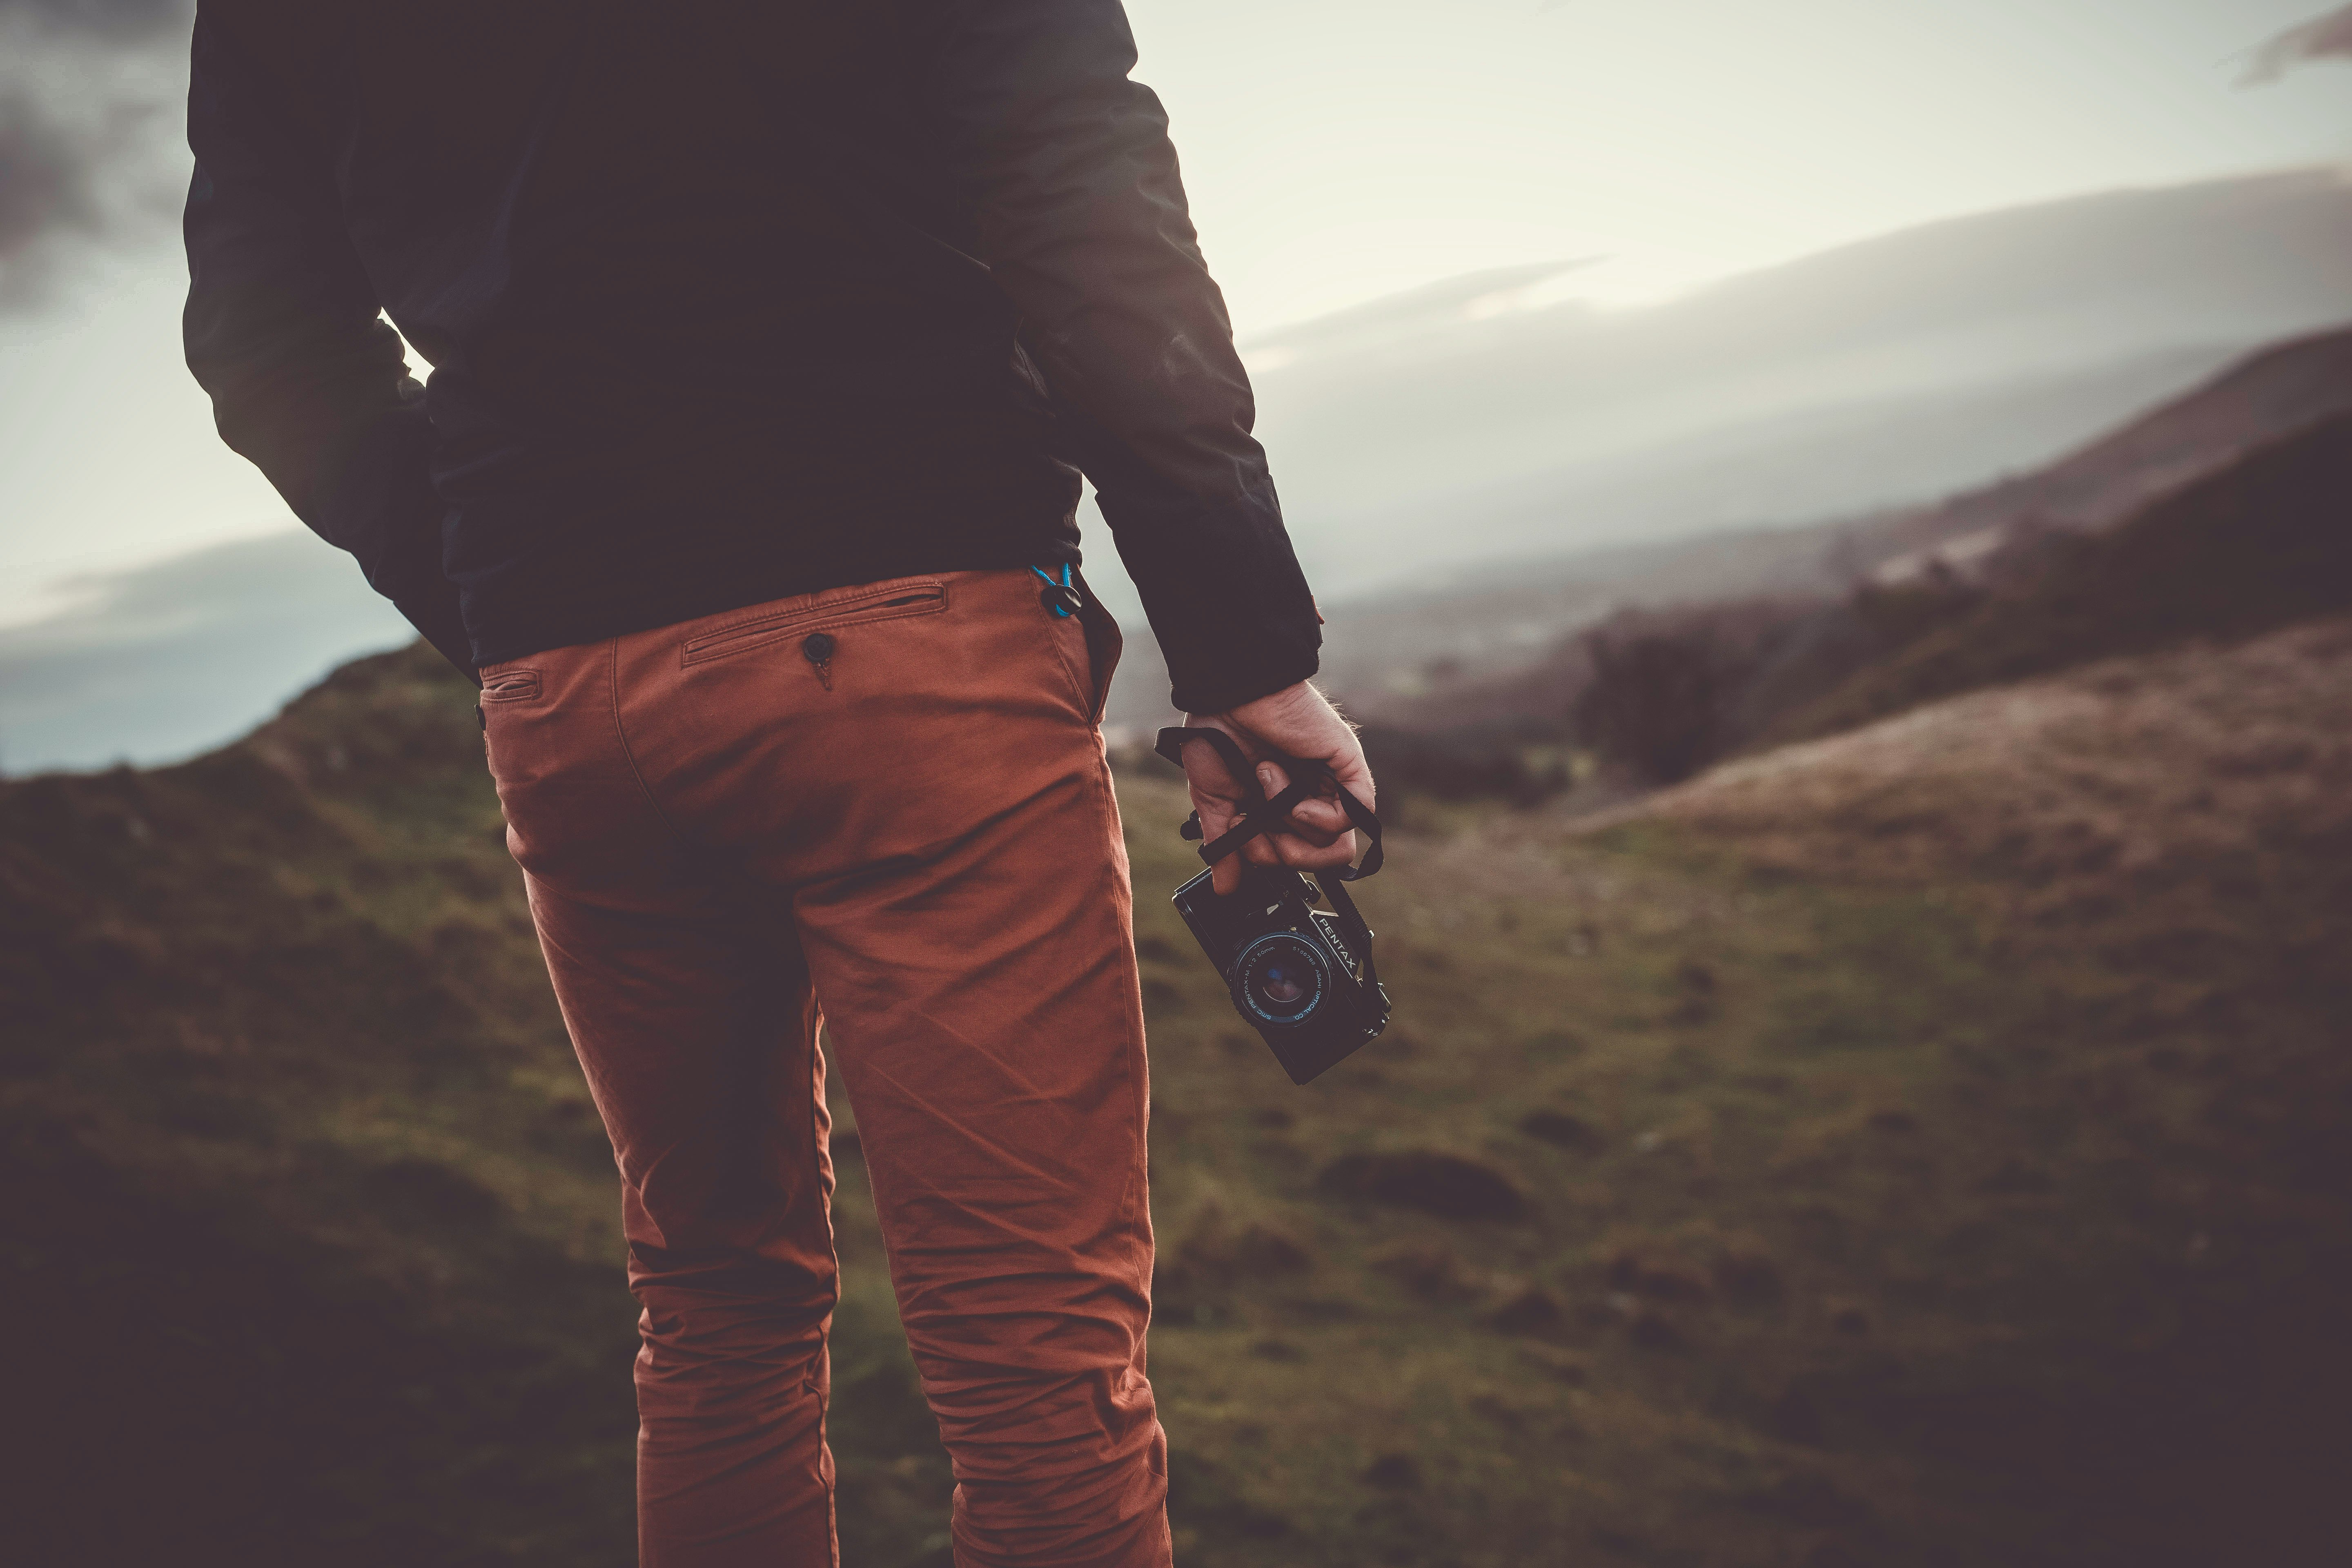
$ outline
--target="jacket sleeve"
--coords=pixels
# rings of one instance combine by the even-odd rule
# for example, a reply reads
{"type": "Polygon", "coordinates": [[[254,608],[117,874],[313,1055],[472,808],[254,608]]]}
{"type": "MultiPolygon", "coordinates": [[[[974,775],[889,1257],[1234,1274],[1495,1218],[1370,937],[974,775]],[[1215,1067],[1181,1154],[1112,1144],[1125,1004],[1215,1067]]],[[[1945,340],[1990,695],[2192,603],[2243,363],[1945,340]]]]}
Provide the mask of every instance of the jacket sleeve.
{"type": "Polygon", "coordinates": [[[1022,342],[1044,376],[1076,461],[1091,480],[1168,661],[1178,709],[1215,712],[1306,679],[1318,669],[1319,618],[1286,533],[1263,449],[1253,437],[1254,403],[1223,300],[1198,249],[1161,105],[1150,89],[1128,79],[1137,51],[1119,0],[909,0],[908,10],[928,55],[925,86],[984,261],[1022,317],[1022,342]]]}
{"type": "Polygon", "coordinates": [[[369,584],[395,605],[440,652],[469,675],[475,668],[456,589],[441,570],[440,514],[428,478],[433,437],[420,384],[407,374],[401,340],[386,321],[347,232],[318,140],[284,110],[271,82],[255,68],[216,21],[199,16],[194,37],[188,129],[196,164],[184,220],[192,285],[183,321],[187,364],[212,400],[217,429],[227,445],[259,467],[304,524],[356,558],[369,584]]]}

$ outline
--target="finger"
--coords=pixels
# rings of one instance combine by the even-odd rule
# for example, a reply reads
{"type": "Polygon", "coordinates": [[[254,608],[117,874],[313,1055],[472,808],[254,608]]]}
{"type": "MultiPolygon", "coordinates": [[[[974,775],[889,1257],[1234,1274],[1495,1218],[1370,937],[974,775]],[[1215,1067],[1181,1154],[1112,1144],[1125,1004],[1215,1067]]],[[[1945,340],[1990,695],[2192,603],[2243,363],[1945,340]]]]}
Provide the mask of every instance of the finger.
{"type": "Polygon", "coordinates": [[[1286,834],[1273,837],[1273,845],[1283,865],[1298,870],[1329,869],[1352,864],[1355,853],[1355,836],[1350,832],[1342,838],[1323,844],[1312,843],[1297,836],[1286,834]]]}
{"type": "MultiPolygon", "coordinates": [[[[1230,773],[1219,751],[1213,746],[1205,743],[1183,747],[1183,765],[1189,778],[1196,784],[1212,786],[1218,792],[1238,798],[1247,792],[1247,780],[1230,773]]],[[[1192,722],[1186,727],[1192,730],[1214,729],[1228,738],[1244,759],[1255,758],[1259,747],[1251,736],[1226,724],[1192,722]]]]}
{"type": "Polygon", "coordinates": [[[1202,812],[1204,822],[1211,810],[1229,818],[1239,815],[1242,808],[1242,791],[1221,771],[1195,770],[1188,765],[1187,775],[1188,790],[1196,810],[1202,812]]]}
{"type": "Polygon", "coordinates": [[[1286,868],[1298,870],[1335,869],[1351,864],[1355,854],[1355,837],[1352,832],[1328,843],[1315,843],[1292,833],[1261,835],[1246,842],[1239,852],[1221,858],[1213,868],[1212,889],[1221,896],[1229,896],[1239,889],[1244,860],[1273,868],[1286,868]]]}
{"type": "Polygon", "coordinates": [[[1228,856],[1218,861],[1212,868],[1212,890],[1220,896],[1230,896],[1238,890],[1242,874],[1242,861],[1238,856],[1228,856]]]}
{"type": "Polygon", "coordinates": [[[1238,816],[1244,804],[1237,791],[1225,787],[1223,779],[1210,780],[1196,778],[1188,781],[1190,793],[1197,809],[1213,809],[1228,817],[1238,816]]]}
{"type": "MultiPolygon", "coordinates": [[[[1319,795],[1311,795],[1288,809],[1282,829],[1319,846],[1331,844],[1339,836],[1349,830],[1351,824],[1344,809],[1336,800],[1319,795]]],[[[1260,762],[1255,768],[1259,783],[1270,800],[1290,786],[1286,771],[1273,762],[1260,762]]]]}
{"type": "MultiPolygon", "coordinates": [[[[1238,802],[1216,794],[1204,791],[1196,784],[1192,793],[1194,808],[1200,820],[1202,846],[1215,842],[1236,825],[1242,815],[1238,802]]],[[[1238,889],[1243,863],[1238,856],[1227,855],[1212,865],[1212,889],[1220,896],[1230,895],[1238,889]]]]}
{"type": "Polygon", "coordinates": [[[1333,777],[1336,784],[1370,810],[1377,810],[1377,792],[1373,776],[1361,758],[1358,757],[1335,762],[1333,777]]]}
{"type": "MultiPolygon", "coordinates": [[[[1282,834],[1261,833],[1244,841],[1239,849],[1217,861],[1212,886],[1220,894],[1230,892],[1244,861],[1271,868],[1308,863],[1294,858],[1300,847],[1328,848],[1339,836],[1321,832],[1303,834],[1286,829],[1282,834]],[[1296,847],[1288,854],[1276,846],[1276,838],[1289,839],[1296,847]]],[[[1201,819],[1203,844],[1213,843],[1244,821],[1243,811],[1219,809],[1214,802],[1195,802],[1201,819]]],[[[1328,855],[1318,864],[1332,864],[1328,855]]]]}
{"type": "Polygon", "coordinates": [[[1239,818],[1239,813],[1232,804],[1218,799],[1196,795],[1193,798],[1194,808],[1199,816],[1203,834],[1203,842],[1212,841],[1231,828],[1239,818]]]}
{"type": "Polygon", "coordinates": [[[1297,804],[1283,826],[1285,831],[1294,831],[1318,843],[1329,843],[1337,835],[1349,830],[1351,824],[1343,808],[1335,801],[1321,797],[1313,797],[1297,804]]]}
{"type": "Polygon", "coordinates": [[[1347,828],[1344,823],[1335,829],[1301,826],[1295,817],[1285,822],[1278,831],[1280,836],[1293,837],[1318,846],[1328,846],[1347,828]]]}

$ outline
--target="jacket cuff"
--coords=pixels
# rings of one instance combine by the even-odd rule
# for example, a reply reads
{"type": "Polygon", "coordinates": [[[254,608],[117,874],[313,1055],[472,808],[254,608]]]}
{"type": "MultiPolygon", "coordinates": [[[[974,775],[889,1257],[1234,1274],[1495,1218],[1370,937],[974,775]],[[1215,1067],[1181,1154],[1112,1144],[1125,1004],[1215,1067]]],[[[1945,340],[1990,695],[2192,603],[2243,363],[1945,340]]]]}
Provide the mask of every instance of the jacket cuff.
{"type": "Polygon", "coordinates": [[[1217,658],[1169,656],[1171,680],[1171,703],[1176,710],[1190,714],[1220,713],[1314,677],[1320,666],[1316,639],[1310,635],[1304,644],[1271,630],[1254,646],[1234,646],[1220,650],[1217,658]]]}

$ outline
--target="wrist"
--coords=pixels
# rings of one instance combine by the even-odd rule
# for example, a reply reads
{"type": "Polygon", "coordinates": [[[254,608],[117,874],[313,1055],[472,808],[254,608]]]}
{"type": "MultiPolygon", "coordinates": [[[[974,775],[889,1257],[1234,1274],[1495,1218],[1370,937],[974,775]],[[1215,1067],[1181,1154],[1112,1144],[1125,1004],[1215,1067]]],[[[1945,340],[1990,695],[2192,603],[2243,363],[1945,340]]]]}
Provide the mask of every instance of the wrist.
{"type": "Polygon", "coordinates": [[[1329,705],[1311,681],[1298,680],[1246,700],[1240,701],[1214,715],[1193,715],[1197,718],[1225,718],[1250,729],[1267,722],[1279,727],[1282,721],[1318,711],[1329,705]]]}

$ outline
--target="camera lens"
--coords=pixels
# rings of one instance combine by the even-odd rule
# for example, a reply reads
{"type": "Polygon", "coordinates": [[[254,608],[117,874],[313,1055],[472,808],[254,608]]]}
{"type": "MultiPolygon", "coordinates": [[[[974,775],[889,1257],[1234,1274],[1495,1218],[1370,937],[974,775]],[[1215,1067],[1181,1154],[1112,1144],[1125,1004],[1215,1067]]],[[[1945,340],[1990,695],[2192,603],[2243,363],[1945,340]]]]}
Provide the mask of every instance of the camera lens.
{"type": "Polygon", "coordinates": [[[1329,984],[1327,962],[1312,944],[1293,932],[1282,931],[1265,934],[1244,951],[1236,967],[1234,988],[1245,1011],[1270,1024],[1296,1024],[1310,1016],[1320,1004],[1329,984]]]}
{"type": "Polygon", "coordinates": [[[1266,965],[1258,975],[1258,992],[1268,1003],[1286,1007],[1294,1005],[1307,994],[1308,983],[1295,971],[1296,965],[1276,961],[1266,965]]]}

